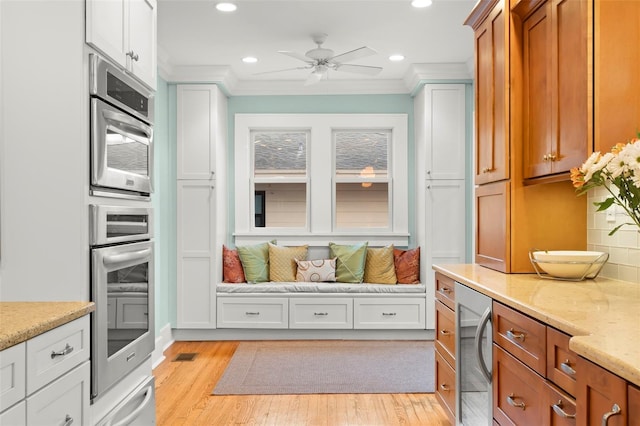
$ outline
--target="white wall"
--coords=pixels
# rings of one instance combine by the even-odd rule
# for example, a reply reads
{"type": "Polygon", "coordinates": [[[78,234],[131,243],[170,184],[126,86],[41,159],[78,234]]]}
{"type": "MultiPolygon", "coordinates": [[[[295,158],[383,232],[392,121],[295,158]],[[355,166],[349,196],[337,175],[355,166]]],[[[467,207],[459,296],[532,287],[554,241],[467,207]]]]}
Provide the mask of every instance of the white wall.
{"type": "Polygon", "coordinates": [[[623,223],[630,222],[622,208],[616,206],[616,212],[608,216],[615,221],[607,221],[607,212],[596,212],[596,206],[592,203],[602,201],[606,198],[608,193],[602,187],[588,192],[587,235],[588,249],[606,252],[611,256],[601,272],[601,276],[633,282],[640,282],[640,231],[634,226],[623,226],[612,236],[607,235],[613,228],[623,223]]]}

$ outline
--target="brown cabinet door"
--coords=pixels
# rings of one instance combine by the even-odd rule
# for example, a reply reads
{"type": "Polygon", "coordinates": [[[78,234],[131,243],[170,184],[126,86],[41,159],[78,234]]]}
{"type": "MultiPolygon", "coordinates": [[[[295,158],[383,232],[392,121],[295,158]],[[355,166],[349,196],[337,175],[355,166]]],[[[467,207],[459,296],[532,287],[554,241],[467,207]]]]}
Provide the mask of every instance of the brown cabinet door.
{"type": "Polygon", "coordinates": [[[493,416],[501,426],[514,425],[544,425],[545,405],[546,401],[544,397],[545,385],[545,380],[494,343],[493,356],[493,416]]]}
{"type": "Polygon", "coordinates": [[[578,424],[598,426],[604,425],[611,426],[622,426],[627,425],[628,418],[627,405],[627,385],[626,381],[597,365],[583,358],[578,358],[577,368],[579,372],[576,379],[577,393],[576,398],[578,411],[577,416],[578,424]]]}
{"type": "Polygon", "coordinates": [[[576,395],[576,390],[577,360],[578,358],[577,354],[569,349],[569,342],[570,336],[555,329],[547,326],[547,347],[546,368],[547,378],[563,389],[571,395],[576,395]]]}
{"type": "Polygon", "coordinates": [[[475,170],[475,183],[480,184],[507,179],[509,175],[508,163],[509,159],[508,116],[508,99],[507,32],[508,18],[504,9],[504,0],[500,0],[475,32],[476,72],[476,147],[475,170]]]}
{"type": "Polygon", "coordinates": [[[452,424],[455,424],[455,391],[456,383],[455,372],[452,366],[447,363],[437,350],[435,354],[436,379],[435,377],[436,386],[435,395],[437,400],[439,401],[452,424]]]}
{"type": "Polygon", "coordinates": [[[630,384],[628,386],[628,399],[629,421],[629,426],[640,426],[640,388],[634,386],[630,384]]]}
{"type": "Polygon", "coordinates": [[[455,310],[455,283],[453,279],[449,277],[438,272],[435,273],[436,289],[436,299],[440,301],[450,308],[450,309],[455,310]]]}
{"type": "Polygon", "coordinates": [[[455,323],[455,316],[453,311],[445,305],[439,301],[436,301],[436,321],[435,330],[436,336],[435,345],[436,349],[447,361],[451,366],[455,365],[455,346],[456,342],[455,323]]]}
{"type": "Polygon", "coordinates": [[[478,186],[475,191],[476,203],[476,252],[475,261],[479,264],[503,272],[508,272],[510,265],[509,251],[510,247],[510,218],[509,211],[510,205],[509,182],[504,181],[478,186]]]}

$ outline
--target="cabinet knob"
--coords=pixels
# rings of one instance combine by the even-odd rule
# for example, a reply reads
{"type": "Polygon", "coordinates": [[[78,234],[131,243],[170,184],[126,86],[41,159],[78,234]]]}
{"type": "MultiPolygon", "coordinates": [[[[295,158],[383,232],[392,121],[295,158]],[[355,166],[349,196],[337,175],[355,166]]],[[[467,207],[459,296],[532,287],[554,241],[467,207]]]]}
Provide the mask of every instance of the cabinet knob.
{"type": "Polygon", "coordinates": [[[139,60],[139,55],[132,50],[126,53],[126,55],[130,57],[132,60],[137,61],[139,60]]]}
{"type": "Polygon", "coordinates": [[[495,169],[488,167],[484,167],[486,168],[483,168],[481,172],[484,173],[488,173],[493,171],[495,169]]]}
{"type": "Polygon", "coordinates": [[[555,153],[552,153],[548,154],[548,159],[551,161],[555,161],[556,159],[556,155],[555,153]]]}
{"type": "Polygon", "coordinates": [[[443,383],[440,385],[440,389],[443,391],[448,391],[450,390],[449,386],[445,383],[443,383]]]}
{"type": "Polygon", "coordinates": [[[548,154],[544,154],[546,155],[543,155],[543,161],[548,161],[549,157],[548,158],[548,154]]]}

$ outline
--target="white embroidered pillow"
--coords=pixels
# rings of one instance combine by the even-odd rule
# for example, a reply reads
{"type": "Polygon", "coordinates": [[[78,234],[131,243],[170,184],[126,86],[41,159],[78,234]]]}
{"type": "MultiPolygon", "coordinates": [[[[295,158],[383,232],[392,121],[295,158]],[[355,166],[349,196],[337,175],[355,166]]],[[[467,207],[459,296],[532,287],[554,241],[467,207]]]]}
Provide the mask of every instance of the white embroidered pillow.
{"type": "Polygon", "coordinates": [[[296,282],[336,282],[336,258],[332,259],[310,260],[306,261],[295,259],[297,266],[296,282]]]}

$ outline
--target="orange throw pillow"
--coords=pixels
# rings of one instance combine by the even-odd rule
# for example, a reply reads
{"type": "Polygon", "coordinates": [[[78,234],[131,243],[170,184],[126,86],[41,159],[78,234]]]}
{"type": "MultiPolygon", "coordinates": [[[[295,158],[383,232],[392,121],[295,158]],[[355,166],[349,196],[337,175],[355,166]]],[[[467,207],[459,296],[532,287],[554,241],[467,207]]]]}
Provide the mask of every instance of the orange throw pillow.
{"type": "Polygon", "coordinates": [[[409,250],[394,249],[394,262],[398,284],[420,284],[420,247],[409,250]]]}
{"type": "Polygon", "coordinates": [[[246,281],[242,265],[237,250],[227,248],[224,244],[223,246],[223,282],[228,283],[242,283],[246,282],[246,281]]]}

